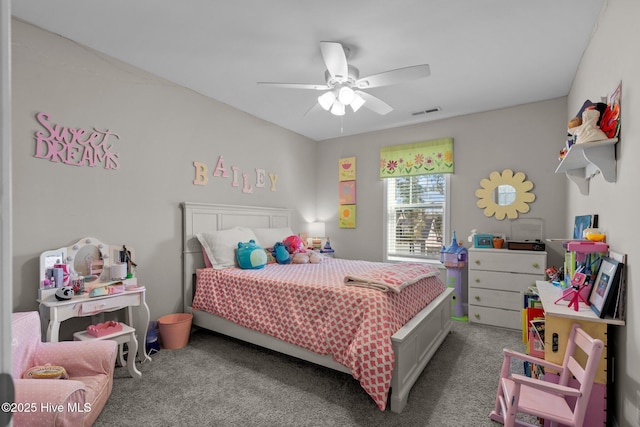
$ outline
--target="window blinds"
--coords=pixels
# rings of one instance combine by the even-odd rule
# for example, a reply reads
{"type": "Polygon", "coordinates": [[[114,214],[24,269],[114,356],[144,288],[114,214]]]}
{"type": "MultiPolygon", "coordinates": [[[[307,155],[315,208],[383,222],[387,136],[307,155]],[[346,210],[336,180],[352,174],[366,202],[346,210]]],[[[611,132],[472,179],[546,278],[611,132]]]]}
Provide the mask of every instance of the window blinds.
{"type": "Polygon", "coordinates": [[[387,257],[439,258],[439,254],[443,244],[443,234],[446,194],[445,178],[443,174],[409,176],[387,180],[387,216],[388,220],[387,229],[387,257]]]}

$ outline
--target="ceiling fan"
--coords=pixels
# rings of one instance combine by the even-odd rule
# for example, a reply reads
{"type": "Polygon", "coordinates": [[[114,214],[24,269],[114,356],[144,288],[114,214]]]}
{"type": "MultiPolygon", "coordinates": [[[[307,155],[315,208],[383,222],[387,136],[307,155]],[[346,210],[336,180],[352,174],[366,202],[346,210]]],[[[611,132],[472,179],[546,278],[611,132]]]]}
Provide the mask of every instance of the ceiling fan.
{"type": "Polygon", "coordinates": [[[391,112],[393,108],[382,100],[362,90],[372,88],[396,84],[429,76],[430,72],[429,64],[425,64],[396,69],[360,78],[358,69],[348,64],[347,59],[348,50],[341,43],[322,41],[320,45],[321,53],[327,69],[325,73],[326,84],[311,84],[260,82],[257,84],[285,88],[317,90],[326,92],[318,97],[318,103],[324,110],[329,111],[334,115],[341,116],[345,114],[345,108],[348,104],[355,113],[362,106],[381,115],[391,112]]]}

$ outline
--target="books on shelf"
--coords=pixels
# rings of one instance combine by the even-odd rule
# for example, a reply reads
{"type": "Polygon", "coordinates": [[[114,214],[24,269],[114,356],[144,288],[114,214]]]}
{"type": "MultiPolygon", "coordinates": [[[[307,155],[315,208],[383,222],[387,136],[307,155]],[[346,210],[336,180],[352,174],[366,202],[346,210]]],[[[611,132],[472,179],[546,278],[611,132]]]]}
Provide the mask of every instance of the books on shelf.
{"type": "Polygon", "coordinates": [[[530,287],[527,292],[524,293],[524,297],[522,315],[522,339],[524,344],[528,344],[529,340],[529,332],[530,322],[533,318],[532,316],[544,317],[544,312],[542,308],[542,303],[535,287],[530,287]]]}
{"type": "Polygon", "coordinates": [[[544,351],[545,343],[544,345],[545,329],[545,318],[539,318],[530,321],[529,334],[529,340],[528,353],[532,356],[540,358],[544,358],[544,351]]]}

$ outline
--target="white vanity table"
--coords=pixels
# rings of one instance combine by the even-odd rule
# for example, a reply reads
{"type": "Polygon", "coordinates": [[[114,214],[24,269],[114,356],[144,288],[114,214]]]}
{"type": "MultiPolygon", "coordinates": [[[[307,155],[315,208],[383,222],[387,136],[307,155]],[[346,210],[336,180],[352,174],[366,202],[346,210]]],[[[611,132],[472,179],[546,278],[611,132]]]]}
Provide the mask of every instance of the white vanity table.
{"type": "MultiPolygon", "coordinates": [[[[70,300],[58,301],[55,296],[56,288],[44,288],[41,283],[45,277],[47,268],[52,266],[52,260],[61,261],[82,274],[87,273],[83,269],[87,259],[91,257],[100,258],[100,262],[104,264],[103,271],[95,281],[86,284],[86,288],[93,288],[110,281],[109,273],[110,267],[118,261],[122,246],[107,245],[94,238],[83,238],[72,246],[43,252],[40,258],[40,285],[38,301],[44,339],[50,342],[58,342],[61,323],[66,320],[78,317],[98,316],[103,313],[125,309],[125,323],[135,329],[135,333],[138,343],[138,357],[140,361],[151,360],[146,354],[145,347],[147,329],[150,319],[150,312],[145,299],[146,288],[137,284],[136,278],[124,279],[125,292],[95,297],[89,297],[89,292],[74,296],[70,300]]],[[[133,254],[132,248],[126,248],[133,254]]]]}

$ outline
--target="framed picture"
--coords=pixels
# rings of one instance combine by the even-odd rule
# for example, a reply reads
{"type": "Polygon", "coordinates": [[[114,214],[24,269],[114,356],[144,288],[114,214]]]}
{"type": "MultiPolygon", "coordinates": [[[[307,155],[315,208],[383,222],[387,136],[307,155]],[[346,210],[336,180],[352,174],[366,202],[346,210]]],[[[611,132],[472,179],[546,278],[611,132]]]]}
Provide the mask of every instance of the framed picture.
{"type": "Polygon", "coordinates": [[[356,203],[356,181],[339,181],[339,205],[350,205],[356,203]]]}
{"type": "Polygon", "coordinates": [[[356,156],[352,157],[344,158],[339,159],[339,181],[352,181],[356,180],[356,156]]]}
{"type": "Polygon", "coordinates": [[[574,222],[574,226],[573,239],[578,240],[584,239],[583,233],[585,229],[590,228],[598,228],[598,214],[594,215],[585,215],[575,216],[574,222]]]}
{"type": "Polygon", "coordinates": [[[356,228],[356,205],[339,205],[339,211],[338,222],[339,228],[356,228]]]}
{"type": "Polygon", "coordinates": [[[600,262],[600,266],[589,297],[589,302],[593,311],[602,319],[610,312],[614,302],[616,301],[621,272],[623,264],[609,257],[603,257],[600,262]]]}

